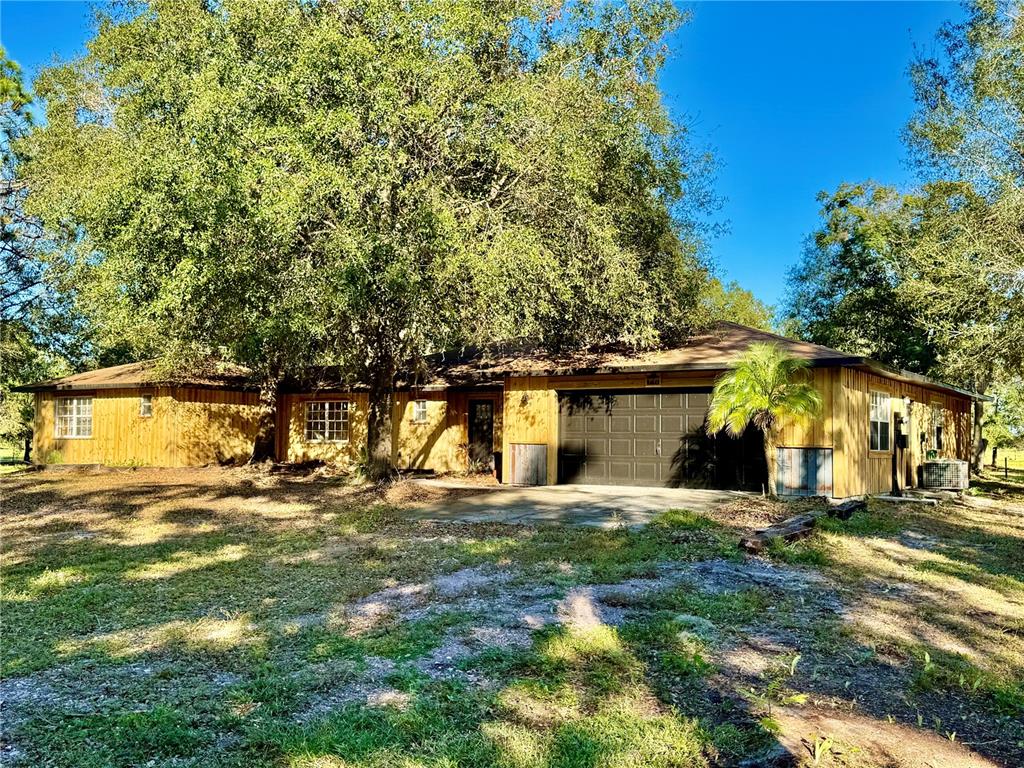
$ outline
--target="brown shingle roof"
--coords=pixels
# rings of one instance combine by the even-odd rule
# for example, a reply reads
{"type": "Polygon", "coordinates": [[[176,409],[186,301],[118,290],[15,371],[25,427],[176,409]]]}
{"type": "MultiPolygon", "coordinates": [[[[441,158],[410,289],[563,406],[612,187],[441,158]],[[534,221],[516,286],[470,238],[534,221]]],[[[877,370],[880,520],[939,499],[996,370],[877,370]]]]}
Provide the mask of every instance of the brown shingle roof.
{"type": "MultiPolygon", "coordinates": [[[[700,370],[714,371],[726,369],[754,343],[774,343],[793,356],[809,360],[814,367],[854,366],[900,380],[913,382],[983,400],[988,398],[914,373],[894,370],[867,358],[849,355],[829,347],[796,340],[729,322],[722,322],[705,334],[693,337],[677,347],[643,351],[612,347],[565,353],[556,353],[534,349],[469,349],[460,354],[446,353],[432,356],[423,372],[398,383],[400,387],[417,386],[431,388],[500,384],[505,376],[587,374],[700,370]]],[[[14,391],[92,390],[173,384],[186,386],[253,389],[248,368],[214,361],[193,372],[158,373],[157,361],[149,360],[96,370],[14,388],[14,391]]],[[[352,390],[364,387],[342,384],[336,373],[325,370],[313,379],[318,383],[292,381],[284,383],[287,390],[297,392],[323,388],[352,390]]]]}
{"type": "Polygon", "coordinates": [[[248,369],[234,364],[212,362],[200,368],[187,371],[161,372],[155,359],[94,370],[18,387],[13,391],[93,390],[149,386],[172,384],[186,386],[224,388],[246,388],[250,385],[248,369]]]}
{"type": "Polygon", "coordinates": [[[524,351],[510,350],[505,352],[470,350],[463,356],[439,355],[432,360],[425,383],[436,384],[446,383],[453,384],[494,379],[507,375],[553,375],[680,370],[723,370],[740,356],[754,343],[775,343],[793,356],[809,360],[815,366],[854,364],[863,359],[823,346],[791,339],[733,323],[722,322],[704,334],[693,337],[677,347],[640,351],[617,347],[608,347],[568,353],[555,353],[538,350],[524,351]]]}

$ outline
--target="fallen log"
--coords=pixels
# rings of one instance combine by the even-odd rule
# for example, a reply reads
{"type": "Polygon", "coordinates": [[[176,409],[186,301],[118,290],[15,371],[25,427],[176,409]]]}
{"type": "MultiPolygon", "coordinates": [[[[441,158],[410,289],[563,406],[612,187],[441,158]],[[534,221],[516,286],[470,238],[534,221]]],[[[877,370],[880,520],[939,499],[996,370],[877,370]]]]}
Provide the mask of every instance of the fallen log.
{"type": "Polygon", "coordinates": [[[773,539],[781,539],[786,542],[798,540],[810,535],[813,530],[818,514],[814,513],[806,513],[789,518],[779,524],[756,531],[753,535],[742,538],[740,543],[741,547],[750,552],[762,552],[773,539]]]}
{"type": "Polygon", "coordinates": [[[830,507],[827,511],[827,515],[846,521],[855,513],[867,509],[867,502],[862,499],[851,499],[830,507]]]}

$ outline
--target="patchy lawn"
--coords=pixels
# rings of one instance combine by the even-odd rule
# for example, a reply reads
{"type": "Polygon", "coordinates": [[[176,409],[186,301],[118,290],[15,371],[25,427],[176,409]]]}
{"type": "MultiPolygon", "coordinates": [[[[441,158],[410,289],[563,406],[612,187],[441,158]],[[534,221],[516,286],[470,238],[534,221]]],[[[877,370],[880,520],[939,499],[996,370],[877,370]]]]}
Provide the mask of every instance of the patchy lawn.
{"type": "Polygon", "coordinates": [[[437,500],[438,493],[403,483],[383,492],[323,479],[282,478],[239,469],[96,473],[21,473],[3,478],[2,764],[88,766],[432,766],[564,767],[765,765],[918,766],[1010,766],[1024,763],[1024,508],[993,477],[981,496],[936,507],[877,505],[844,524],[829,520],[810,540],[773,550],[769,558],[743,558],[736,547],[740,531],[789,509],[756,499],[703,516],[675,510],[642,531],[422,524],[402,520],[401,507],[437,500]]]}

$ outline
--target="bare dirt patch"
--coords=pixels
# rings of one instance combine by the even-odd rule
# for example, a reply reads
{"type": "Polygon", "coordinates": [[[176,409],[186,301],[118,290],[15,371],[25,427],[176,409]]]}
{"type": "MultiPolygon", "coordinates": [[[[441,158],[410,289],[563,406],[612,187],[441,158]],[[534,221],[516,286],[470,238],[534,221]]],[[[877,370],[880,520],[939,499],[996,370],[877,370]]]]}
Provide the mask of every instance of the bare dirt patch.
{"type": "Polygon", "coordinates": [[[965,745],[933,732],[867,717],[853,712],[817,711],[811,708],[777,710],[775,715],[782,728],[780,740],[790,753],[807,763],[814,763],[816,751],[821,765],[840,765],[852,768],[884,768],[890,766],[905,768],[1001,768],[998,764],[978,754],[965,745]]]}

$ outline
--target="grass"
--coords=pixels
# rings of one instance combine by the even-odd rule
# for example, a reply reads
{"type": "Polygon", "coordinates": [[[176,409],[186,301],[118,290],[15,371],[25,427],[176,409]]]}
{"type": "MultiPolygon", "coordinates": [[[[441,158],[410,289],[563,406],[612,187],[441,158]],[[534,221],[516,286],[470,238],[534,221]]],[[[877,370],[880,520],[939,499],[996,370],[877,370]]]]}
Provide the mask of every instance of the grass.
{"type": "Polygon", "coordinates": [[[16,444],[6,443],[0,443],[0,475],[10,474],[22,470],[25,465],[22,462],[24,452],[23,447],[16,444]]]}
{"type": "MultiPolygon", "coordinates": [[[[997,465],[992,469],[1002,470],[1004,466],[1004,459],[1008,468],[1012,470],[1024,470],[1024,449],[1008,449],[1004,448],[997,451],[997,465]]],[[[987,461],[991,461],[991,451],[989,450],[986,457],[987,461]]]]}
{"type": "MultiPolygon", "coordinates": [[[[2,671],[16,699],[5,706],[5,735],[26,764],[98,766],[470,767],[727,766],[771,750],[786,736],[778,711],[794,718],[824,700],[833,719],[855,709],[888,728],[887,715],[906,725],[956,719],[955,730],[998,763],[1022,760],[1024,585],[1020,523],[995,507],[912,508],[878,504],[844,522],[827,520],[813,537],[768,553],[791,582],[716,584],[671,579],[694,563],[716,560],[716,572],[746,574],[735,530],[708,517],[674,509],[641,531],[408,523],[386,493],[361,486],[266,477],[240,469],[82,475],[44,472],[5,478],[2,671]],[[500,581],[466,582],[452,598],[425,587],[442,574],[506,574],[500,581]],[[475,639],[482,629],[498,634],[497,646],[475,639]]],[[[805,724],[792,731],[797,741],[815,729],[805,724]]],[[[837,733],[836,744],[864,736],[837,733]]]]}

